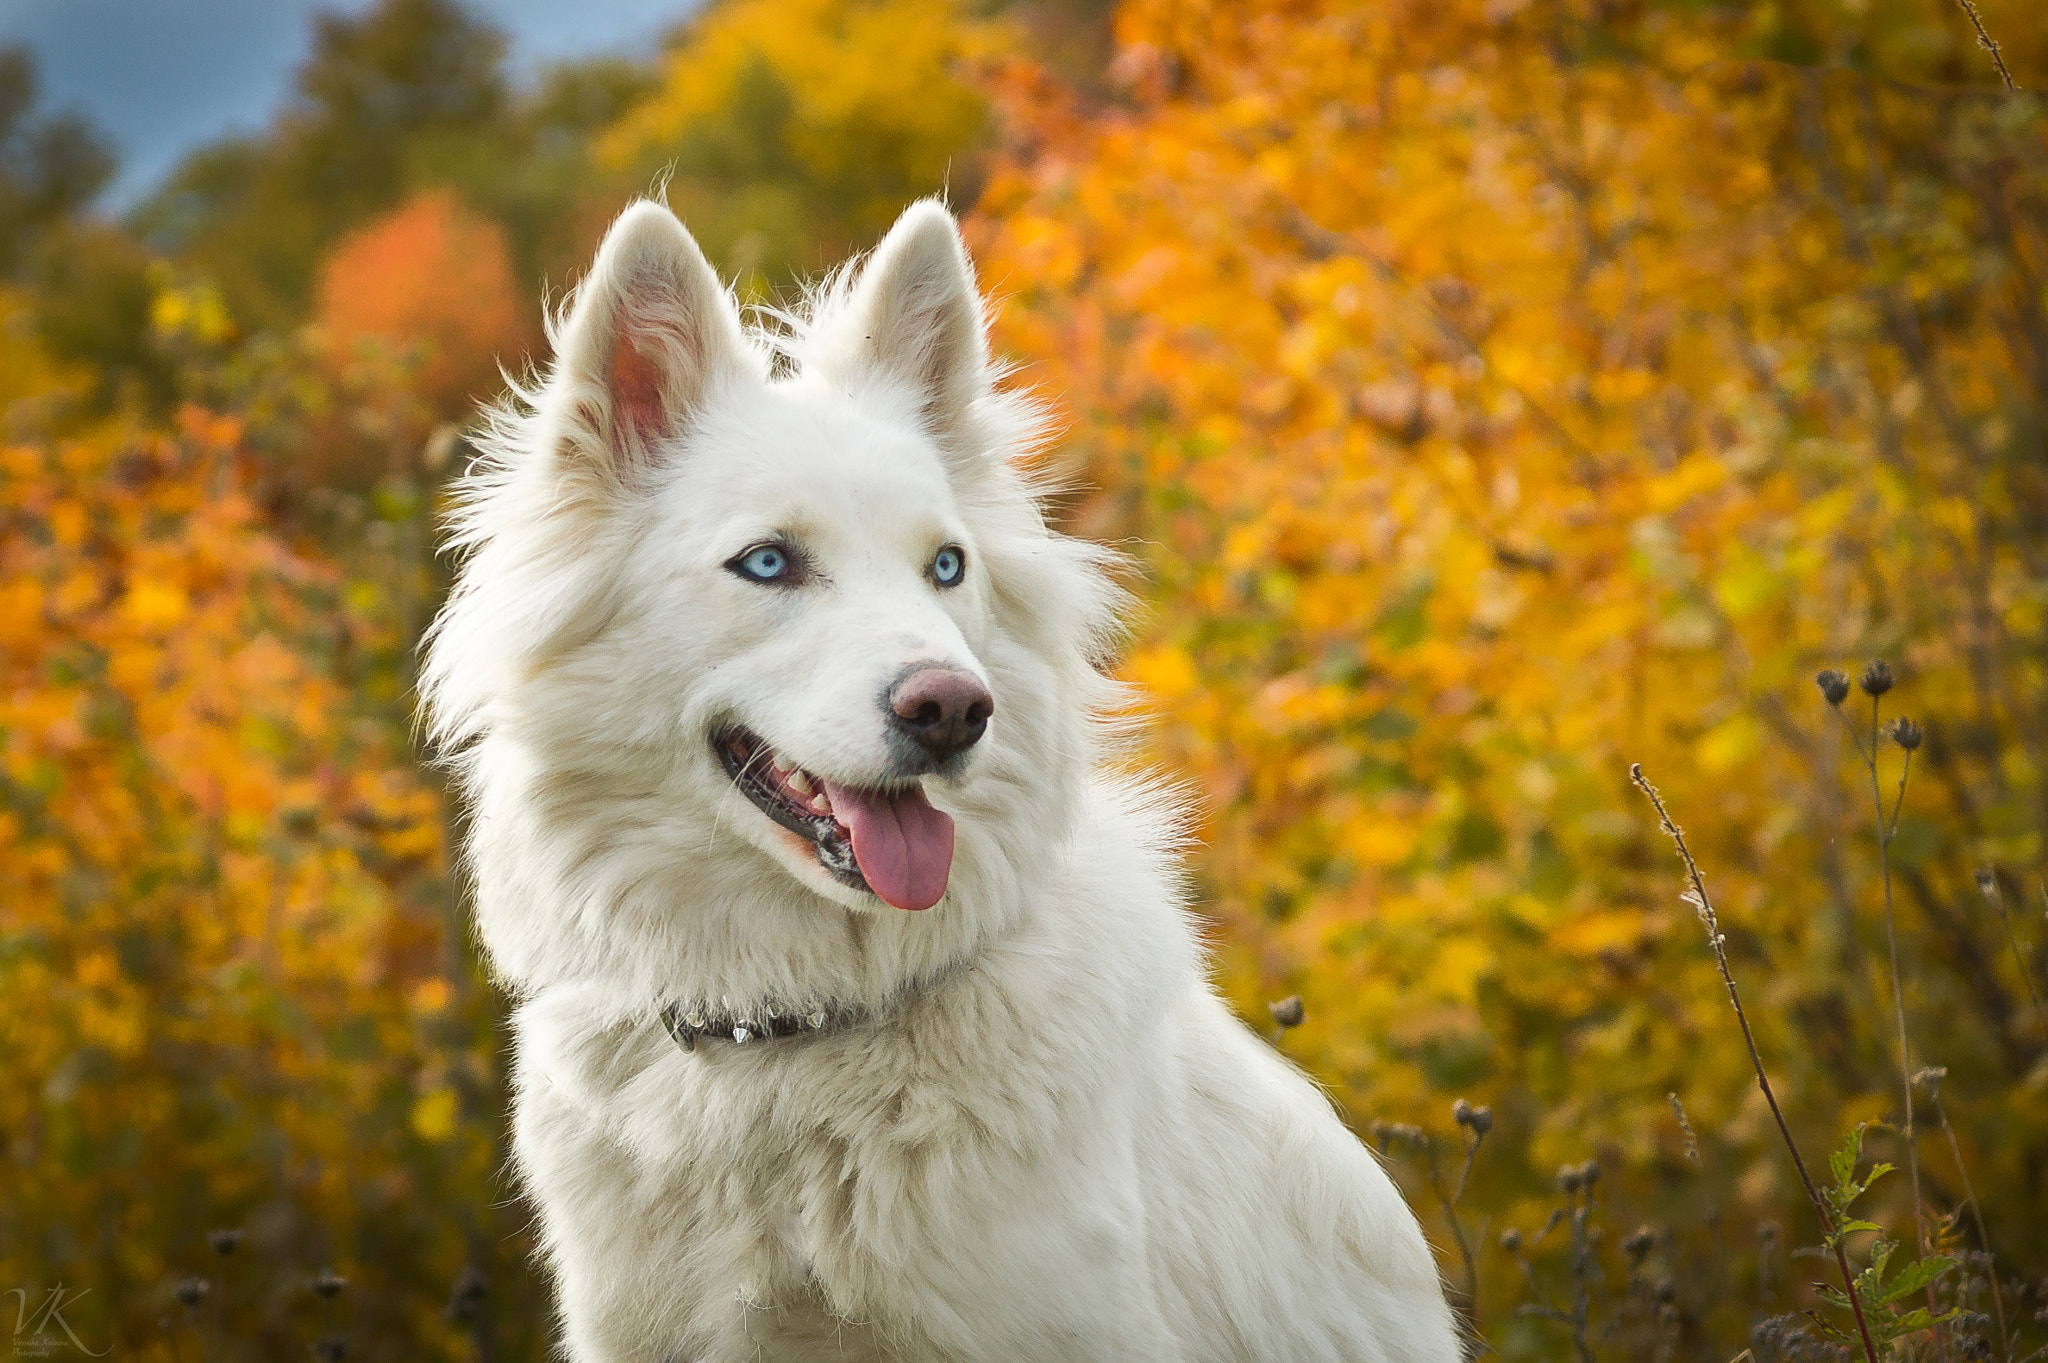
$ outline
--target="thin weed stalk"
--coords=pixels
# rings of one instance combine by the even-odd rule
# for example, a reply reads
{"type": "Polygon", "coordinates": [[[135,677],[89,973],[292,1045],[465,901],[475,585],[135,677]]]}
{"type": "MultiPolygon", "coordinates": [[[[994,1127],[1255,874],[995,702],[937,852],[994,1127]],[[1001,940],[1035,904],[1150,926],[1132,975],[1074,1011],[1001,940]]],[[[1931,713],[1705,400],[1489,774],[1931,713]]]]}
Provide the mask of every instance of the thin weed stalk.
{"type": "Polygon", "coordinates": [[[2003,932],[2029,998],[2036,1021],[2036,1028],[2048,1042],[2048,1015],[2044,1015],[2042,1000],[2036,985],[2034,972],[2019,939],[2004,901],[2002,889],[1995,868],[1987,866],[1977,870],[1976,879],[1981,893],[1999,915],[2003,932]]]}
{"type": "Polygon", "coordinates": [[[1447,1194],[1443,1187],[1433,1139],[1426,1139],[1423,1147],[1424,1161],[1427,1180],[1449,1226],[1460,1257],[1463,1273],[1463,1311],[1468,1325],[1476,1330],[1477,1312],[1477,1271],[1476,1260],[1457,1213],[1457,1206],[1477,1148],[1477,1140],[1468,1140],[1464,1169],[1455,1192],[1447,1194]]]}
{"type": "Polygon", "coordinates": [[[1662,829],[1674,843],[1691,885],[1684,899],[1694,907],[1704,925],[1718,971],[1731,1000],[1758,1083],[1801,1182],[1816,1213],[1825,1237],[1831,1244],[1864,1351],[1866,1363],[1880,1363],[1855,1285],[1855,1277],[1825,1201],[1812,1179],[1787,1124],[1767,1074],[1725,952],[1725,940],[1699,870],[1682,833],[1639,764],[1631,764],[1629,778],[1643,792],[1656,811],[1662,829]]]}
{"type": "MultiPolygon", "coordinates": [[[[1478,1274],[1476,1256],[1458,1213],[1481,1145],[1494,1122],[1490,1107],[1475,1107],[1461,1097],[1453,1106],[1453,1116],[1464,1134],[1464,1159],[1454,1188],[1446,1189],[1434,1137],[1419,1127],[1403,1123],[1374,1123],[1373,1139],[1383,1152],[1390,1154],[1397,1145],[1418,1151],[1428,1186],[1440,1206],[1460,1256],[1463,1272],[1462,1292],[1453,1293],[1453,1306],[1476,1339],[1477,1335],[1478,1274]]],[[[1483,1238],[1490,1221],[1482,1220],[1478,1234],[1483,1238]]]]}
{"type": "Polygon", "coordinates": [[[1502,1246],[1517,1257],[1531,1301],[1521,1304],[1516,1314],[1548,1320],[1569,1328],[1576,1363],[1597,1363],[1590,1342],[1590,1277],[1594,1264],[1587,1223],[1591,1208],[1592,1184],[1598,1177],[1599,1165],[1590,1159],[1583,1165],[1566,1165],[1558,1171],[1558,1185],[1566,1200],[1565,1207],[1554,1208],[1542,1228],[1528,1241],[1512,1229],[1503,1235],[1502,1246]],[[1569,1312],[1554,1305],[1539,1283],[1527,1251],[1537,1248],[1559,1225],[1569,1225],[1572,1239],[1570,1266],[1573,1289],[1572,1308],[1569,1312]]]}
{"type": "Polygon", "coordinates": [[[1697,1172],[1705,1172],[1697,1137],[1679,1095],[1675,1092],[1668,1092],[1666,1098],[1673,1110],[1684,1139],[1686,1155],[1697,1172]]]}
{"type": "Polygon", "coordinates": [[[1939,1096],[1939,1086],[1946,1073],[1946,1069],[1930,1068],[1914,1077],[1927,1092],[1952,1155],[1984,1256],[1984,1263],[2000,1340],[2000,1357],[2010,1358],[2012,1350],[2002,1295],[1988,1234],[1960,1146],[1939,1096]]]}
{"type": "MultiPolygon", "coordinates": [[[[1902,988],[1889,850],[1896,833],[1911,768],[1913,752],[1919,741],[1919,727],[1906,719],[1899,720],[1892,736],[1905,753],[1895,798],[1888,818],[1877,761],[1881,731],[1880,716],[1882,697],[1893,685],[1891,670],[1882,660],[1870,663],[1859,683],[1871,701],[1869,745],[1851,730],[1870,781],[1879,854],[1891,990],[1893,998],[1902,1099],[1902,1133],[1910,1181],[1915,1222],[1917,1252],[1926,1253],[1928,1249],[1915,1131],[1911,1057],[1902,988]]],[[[1931,1286],[1928,1307],[1935,1311],[1931,1286]]]]}
{"type": "MultiPolygon", "coordinates": [[[[1477,1312],[1477,1276],[1476,1257],[1464,1232],[1458,1213],[1481,1145],[1491,1129],[1493,1120],[1490,1107],[1475,1107],[1461,1097],[1453,1106],[1454,1120],[1464,1134],[1464,1158],[1455,1188],[1446,1199],[1439,1184],[1433,1141],[1429,1147],[1428,1163],[1430,1183],[1441,1203],[1461,1257],[1465,1278],[1464,1286],[1467,1308],[1475,1325],[1477,1312]]],[[[1484,1236],[1486,1227],[1483,1221],[1479,1235],[1484,1236]]]]}
{"type": "Polygon", "coordinates": [[[1974,29],[1978,43],[1990,56],[1997,73],[2008,92],[2017,93],[2019,89],[2004,62],[2000,45],[1990,36],[1976,7],[1972,0],[1956,0],[1974,29]]]}
{"type": "Polygon", "coordinates": [[[1594,1265],[1592,1248],[1587,1228],[1591,1210],[1593,1182],[1598,1170],[1598,1165],[1589,1160],[1580,1173],[1582,1199],[1574,1203],[1569,1223],[1572,1236],[1572,1256],[1573,1304],[1570,1321],[1575,1352],[1581,1363],[1594,1363],[1594,1355],[1589,1342],[1591,1307],[1591,1278],[1594,1265]],[[1588,1177],[1584,1170],[1593,1170],[1593,1177],[1588,1177]]]}

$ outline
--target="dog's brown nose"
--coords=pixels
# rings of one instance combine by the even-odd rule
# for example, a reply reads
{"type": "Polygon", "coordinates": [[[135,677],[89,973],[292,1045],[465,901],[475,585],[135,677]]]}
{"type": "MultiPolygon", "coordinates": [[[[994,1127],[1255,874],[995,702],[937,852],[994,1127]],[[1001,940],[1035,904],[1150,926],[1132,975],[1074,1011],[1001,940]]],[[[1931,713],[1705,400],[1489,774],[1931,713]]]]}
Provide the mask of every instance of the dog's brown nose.
{"type": "Polygon", "coordinates": [[[968,749],[982,737],[995,704],[987,688],[973,675],[961,669],[926,667],[905,675],[890,692],[889,704],[898,727],[936,760],[942,761],[968,749]]]}

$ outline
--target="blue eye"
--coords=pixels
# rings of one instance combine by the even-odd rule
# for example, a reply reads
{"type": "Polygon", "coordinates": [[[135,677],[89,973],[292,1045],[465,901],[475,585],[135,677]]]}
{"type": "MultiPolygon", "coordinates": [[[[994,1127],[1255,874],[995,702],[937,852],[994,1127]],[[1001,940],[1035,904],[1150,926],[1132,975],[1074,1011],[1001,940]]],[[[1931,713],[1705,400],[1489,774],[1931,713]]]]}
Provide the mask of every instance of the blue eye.
{"type": "Polygon", "coordinates": [[[754,547],[727,564],[728,568],[745,578],[760,583],[786,582],[792,575],[792,562],[789,551],[773,544],[754,547]]]}
{"type": "Polygon", "coordinates": [[[935,583],[942,587],[955,586],[963,578],[965,566],[964,551],[957,546],[948,546],[941,549],[932,560],[930,572],[935,583]]]}

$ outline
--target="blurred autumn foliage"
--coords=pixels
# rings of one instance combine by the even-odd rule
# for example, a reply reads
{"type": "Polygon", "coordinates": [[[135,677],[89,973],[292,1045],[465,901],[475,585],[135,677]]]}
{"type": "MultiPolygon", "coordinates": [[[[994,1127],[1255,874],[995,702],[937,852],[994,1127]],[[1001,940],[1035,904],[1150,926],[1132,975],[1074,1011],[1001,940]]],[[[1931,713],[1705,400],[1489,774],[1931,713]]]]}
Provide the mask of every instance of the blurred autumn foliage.
{"type": "MultiPolygon", "coordinates": [[[[411,649],[444,580],[431,551],[437,492],[475,407],[537,342],[542,285],[571,283],[612,212],[657,179],[749,299],[771,300],[876,234],[906,199],[950,186],[1001,306],[997,342],[1066,407],[1064,514],[1076,530],[1131,546],[1148,606],[1125,669],[1149,697],[1145,754],[1200,795],[1199,909],[1217,920],[1223,982],[1249,1018],[1298,993],[1305,1018],[1280,1041],[1388,1151],[1490,1347],[1511,1358],[1833,1358],[1808,1330],[1820,1232],[1763,1107],[1713,959],[1628,763],[1656,778],[1702,862],[1763,1055],[1811,1165],[1864,1121],[1869,1153],[1911,1168],[1858,1206],[1935,1274],[1941,1327],[1901,1326],[1891,1358],[2029,1357],[2048,1264],[2048,888],[2048,121],[2035,95],[2006,91],[1952,0],[1433,0],[1013,0],[720,0],[678,27],[659,54],[573,63],[511,81],[499,35],[448,0],[387,0],[361,17],[322,19],[293,103],[265,133],[202,150],[123,222],[88,213],[112,161],[82,122],[38,113],[26,59],[0,57],[0,833],[11,870],[0,908],[0,1026],[0,1287],[90,1289],[64,1312],[88,1344],[153,1359],[295,1356],[316,1338],[347,1338],[352,1357],[540,1358],[549,1328],[516,1208],[503,1205],[497,1001],[469,953],[440,787],[411,748],[411,649]],[[1830,708],[1813,675],[1882,655],[1897,686],[1830,708]],[[1907,713],[1921,726],[1901,795],[1902,748],[1876,725],[1907,713]],[[1899,946],[1903,1057],[1886,922],[1899,946]]],[[[2048,36],[2029,0],[1977,5],[2020,87],[2048,86],[2048,36]]]]}
{"type": "MultiPolygon", "coordinates": [[[[1313,1020],[1293,1044],[1356,1112],[1448,1130],[1446,1094],[1490,1100],[1498,1134],[1473,1186],[1480,1205],[1532,1235],[1554,1201],[1544,1174],[1592,1154],[1618,1172],[1609,1195],[1663,1232],[1654,1268],[1690,1280],[1667,1346],[1744,1338],[1724,1293],[1763,1310],[1756,1227],[1805,1215],[1666,848],[1624,774],[1638,760],[1664,781],[1718,885],[1736,962],[1755,977],[1764,1049],[1816,1146],[1860,1119],[1903,1118],[1869,790],[1815,671],[1873,655],[1902,664],[1898,694],[1929,735],[1894,841],[1912,1068],[1946,1066],[1950,1111],[1995,1244],[2038,1267],[2048,1252],[2034,1208],[2048,1204],[2048,1027],[2028,991],[2048,957],[2014,958],[1974,868],[1993,867],[2038,932],[2048,795],[2048,540],[2048,129],[2036,100],[1758,60],[1755,12],[1502,4],[1195,6],[1161,0],[1119,10],[1119,108],[1092,115],[1028,69],[1006,81],[1020,151],[983,198],[987,272],[1014,288],[1004,334],[1073,405],[1091,532],[1137,537],[1156,609],[1128,670],[1160,704],[1153,749],[1205,796],[1203,869],[1242,1002],[1299,992],[1313,1020]],[[1674,1092],[1704,1134],[1702,1180],[1665,1096],[1674,1092]],[[1710,1205],[1721,1224],[1706,1245],[1684,1231],[1710,1205]]],[[[1855,50],[1916,79],[1950,79],[1971,49],[1901,25],[1854,28],[1855,50]]],[[[1480,1318],[1504,1319],[1528,1291],[1512,1255],[1482,1252],[1480,1318]]],[[[1961,1206],[1965,1171],[1929,1144],[1920,1188],[1937,1209],[1961,1206]]],[[[1497,1340],[1535,1352],[1551,1327],[1523,1318],[1497,1340]]]]}
{"type": "Polygon", "coordinates": [[[661,87],[597,142],[602,164],[660,172],[668,199],[717,261],[755,292],[825,269],[874,242],[909,200],[946,189],[971,202],[979,149],[990,121],[987,101],[972,80],[971,58],[995,52],[1003,30],[949,0],[727,0],[693,22],[665,58],[661,87]]]}
{"type": "MultiPolygon", "coordinates": [[[[451,1006],[440,801],[378,709],[398,641],[358,584],[277,534],[256,503],[235,420],[190,412],[167,431],[82,436],[10,447],[0,465],[0,647],[4,814],[7,1009],[0,1030],[12,1077],[0,1098],[0,1124],[12,1146],[0,1264],[12,1281],[86,1284],[148,1321],[180,1248],[217,1223],[245,1223],[267,1255],[323,1264],[345,1250],[353,1271],[384,1288],[365,1295],[368,1332],[415,1335],[434,1315],[396,1274],[421,1254],[457,1258],[492,1192],[494,1148],[486,1130],[457,1130],[453,1067],[475,1066],[479,1053],[449,1049],[442,1033],[451,1006]]],[[[289,1299],[251,1263],[248,1335],[275,1356],[297,1351],[289,1299]]]]}
{"type": "Polygon", "coordinates": [[[334,363],[345,364],[367,345],[402,354],[411,350],[416,366],[410,380],[421,399],[436,410],[454,412],[498,390],[498,361],[515,363],[536,337],[532,311],[514,284],[509,252],[502,229],[464,206],[450,190],[431,190],[335,243],[321,266],[315,315],[334,363]]]}

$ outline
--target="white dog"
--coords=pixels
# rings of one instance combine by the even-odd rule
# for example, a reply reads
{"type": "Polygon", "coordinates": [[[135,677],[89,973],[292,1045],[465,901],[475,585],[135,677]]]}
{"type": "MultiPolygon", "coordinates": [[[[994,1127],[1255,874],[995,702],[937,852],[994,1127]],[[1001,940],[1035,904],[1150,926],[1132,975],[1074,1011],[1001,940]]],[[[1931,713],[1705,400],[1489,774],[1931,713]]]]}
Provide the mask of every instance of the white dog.
{"type": "Polygon", "coordinates": [[[1116,694],[1099,670],[1119,602],[1103,551],[1051,532],[1013,458],[1040,435],[1033,407],[996,386],[971,267],[952,219],[936,202],[912,206],[857,275],[845,274],[784,334],[751,333],[691,237],[664,206],[640,202],[614,224],[556,336],[556,365],[520,412],[500,414],[456,525],[462,576],[434,633],[424,683],[434,735],[455,761],[473,815],[468,850],[482,940],[516,1007],[516,1166],[536,1206],[575,1363],[745,1363],[749,1360],[1390,1360],[1451,1363],[1460,1348],[1428,1245],[1389,1179],[1310,1083],[1232,1016],[1212,991],[1178,876],[1174,811],[1156,791],[1101,769],[1100,718],[1116,694]]]}

